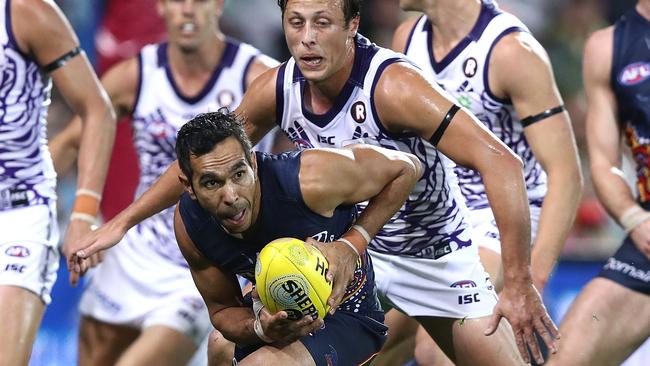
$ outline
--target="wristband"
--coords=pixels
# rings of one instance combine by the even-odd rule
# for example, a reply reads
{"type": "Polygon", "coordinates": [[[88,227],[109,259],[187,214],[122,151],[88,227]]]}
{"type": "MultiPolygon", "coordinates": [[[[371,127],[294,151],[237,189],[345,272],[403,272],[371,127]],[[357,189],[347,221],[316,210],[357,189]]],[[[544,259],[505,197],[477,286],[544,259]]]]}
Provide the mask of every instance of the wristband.
{"type": "Polygon", "coordinates": [[[354,225],[353,224],[352,229],[354,229],[360,233],[366,241],[368,243],[370,243],[371,239],[370,235],[369,234],[365,228],[359,225],[354,225]]]}
{"type": "Polygon", "coordinates": [[[70,221],[77,220],[86,222],[92,225],[97,225],[97,221],[95,217],[91,215],[83,213],[77,212],[72,212],[70,216],[70,221]]]}
{"type": "Polygon", "coordinates": [[[262,327],[259,315],[263,309],[264,305],[260,299],[253,298],[253,309],[255,317],[255,320],[253,324],[254,332],[263,342],[268,343],[273,343],[273,340],[267,336],[265,334],[262,327]]]}
{"type": "Polygon", "coordinates": [[[102,195],[96,191],[89,189],[81,188],[76,191],[76,196],[85,195],[90,196],[97,199],[99,201],[101,201],[102,195]]]}
{"type": "Polygon", "coordinates": [[[623,212],[623,213],[619,219],[621,225],[628,234],[642,223],[650,219],[650,212],[646,211],[642,208],[637,205],[634,205],[623,212]]]}
{"type": "Polygon", "coordinates": [[[77,191],[77,192],[75,201],[72,210],[73,213],[79,213],[88,215],[94,217],[98,215],[100,204],[100,200],[98,196],[100,197],[98,193],[90,190],[81,189],[77,191]]]}
{"type": "Polygon", "coordinates": [[[358,250],[350,241],[346,239],[341,237],[342,238],[337,239],[337,241],[341,242],[347,245],[348,246],[356,253],[357,257],[360,257],[359,251],[358,250]]]}

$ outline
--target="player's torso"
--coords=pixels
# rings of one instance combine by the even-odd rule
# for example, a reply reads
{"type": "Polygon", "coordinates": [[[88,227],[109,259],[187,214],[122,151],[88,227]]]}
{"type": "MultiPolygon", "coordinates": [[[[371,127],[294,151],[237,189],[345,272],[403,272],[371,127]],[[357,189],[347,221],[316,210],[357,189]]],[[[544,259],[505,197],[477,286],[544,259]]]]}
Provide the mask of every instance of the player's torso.
{"type": "Polygon", "coordinates": [[[384,128],[377,116],[372,94],[378,79],[385,67],[396,62],[405,62],[404,56],[371,44],[364,38],[358,36],[352,73],[346,85],[329,111],[322,115],[315,115],[304,106],[303,97],[306,81],[292,59],[282,66],[278,75],[278,89],[284,92],[276,95],[278,112],[282,114],[281,127],[299,148],[324,147],[340,147],[356,143],[366,143],[411,153],[419,157],[425,166],[424,176],[417,184],[407,202],[390,222],[383,227],[370,246],[374,250],[388,253],[436,258],[457,249],[471,245],[464,218],[465,207],[456,184],[451,162],[427,141],[412,135],[394,136],[384,128]]]}
{"type": "Polygon", "coordinates": [[[37,63],[19,50],[12,28],[10,1],[0,0],[0,210],[4,210],[38,204],[45,204],[56,198],[55,188],[56,177],[47,145],[46,122],[47,108],[50,102],[51,81],[48,76],[41,71],[37,63]]]}
{"type": "MultiPolygon", "coordinates": [[[[540,205],[546,192],[546,176],[540,165],[536,160],[523,133],[523,127],[518,118],[510,101],[494,95],[489,87],[488,79],[490,54],[495,44],[504,36],[513,32],[528,32],[527,28],[515,17],[498,9],[494,3],[484,0],[479,17],[469,35],[452,48],[444,58],[437,61],[433,55],[433,48],[435,37],[432,27],[426,16],[422,16],[413,27],[406,46],[406,55],[424,70],[425,74],[430,77],[456,99],[459,104],[468,109],[488,128],[522,158],[524,164],[525,178],[531,204],[540,205]]],[[[470,209],[478,209],[488,207],[488,200],[480,174],[474,170],[457,166],[456,171],[462,192],[470,209]]]]}
{"type": "MultiPolygon", "coordinates": [[[[268,242],[283,237],[293,237],[303,240],[309,236],[321,242],[333,242],[347,231],[356,217],[356,206],[341,206],[336,209],[332,217],[325,217],[310,210],[303,201],[298,178],[301,152],[297,151],[276,155],[257,153],[258,173],[261,189],[261,206],[253,233],[243,238],[238,238],[229,234],[222,228],[217,219],[204,210],[185,193],[182,197],[179,210],[189,236],[201,251],[225,272],[239,274],[254,282],[254,271],[257,255],[268,242]]],[[[340,309],[347,310],[377,310],[378,305],[374,296],[374,275],[371,264],[367,261],[358,264],[355,277],[346,294],[346,300],[342,302],[340,309]]]]}
{"type": "Polygon", "coordinates": [[[614,37],[611,79],[611,83],[616,99],[618,107],[618,116],[624,130],[626,141],[631,148],[636,163],[637,173],[637,185],[641,201],[646,202],[650,201],[650,23],[633,9],[618,21],[614,28],[614,37]]]}
{"type": "MultiPolygon", "coordinates": [[[[145,46],[139,55],[140,75],[137,97],[132,117],[134,142],[139,161],[140,178],[136,196],[140,195],[149,188],[176,158],[175,148],[177,132],[184,123],[200,113],[213,112],[223,107],[233,110],[240,102],[245,89],[245,76],[253,59],[259,53],[254,47],[228,40],[221,60],[206,83],[197,95],[189,97],[181,92],[171,70],[168,60],[166,43],[145,46]]],[[[143,250],[153,249],[158,254],[181,264],[186,265],[177,247],[172,226],[173,208],[169,208],[161,213],[143,222],[134,228],[127,239],[143,250]],[[143,240],[150,245],[142,245],[143,240]]]]}

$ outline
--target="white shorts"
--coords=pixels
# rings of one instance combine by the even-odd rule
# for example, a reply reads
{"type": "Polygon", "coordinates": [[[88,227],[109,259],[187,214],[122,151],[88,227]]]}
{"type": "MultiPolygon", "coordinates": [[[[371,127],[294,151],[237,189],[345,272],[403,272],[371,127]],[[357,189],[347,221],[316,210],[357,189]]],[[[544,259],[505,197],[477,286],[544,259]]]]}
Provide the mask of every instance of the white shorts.
{"type": "Polygon", "coordinates": [[[90,277],[80,303],[80,314],[110,324],[129,326],[141,330],[154,325],[164,325],[180,332],[190,338],[198,346],[212,329],[207,308],[194,283],[188,268],[179,265],[159,255],[153,251],[147,251],[146,242],[136,242],[137,236],[132,229],[127,236],[129,240],[124,240],[107,252],[103,263],[94,270],[90,277]]]}
{"type": "Polygon", "coordinates": [[[376,279],[377,289],[382,300],[410,316],[422,316],[445,317],[458,319],[467,318],[478,318],[491,315],[498,299],[488,275],[480,262],[477,246],[473,245],[453,252],[437,259],[428,259],[393,255],[370,251],[376,279]]]}
{"type": "Polygon", "coordinates": [[[51,301],[51,290],[56,280],[60,254],[57,247],[59,238],[55,207],[54,203],[50,205],[38,205],[8,210],[0,211],[0,286],[14,286],[26,289],[38,295],[47,306],[51,301]]]}
{"type": "MultiPolygon", "coordinates": [[[[485,209],[469,210],[469,216],[472,227],[472,242],[477,244],[481,247],[489,249],[501,255],[501,249],[500,236],[493,213],[490,207],[485,209]]],[[[531,246],[535,239],[541,212],[541,208],[536,206],[530,206],[531,224],[531,246]]]]}

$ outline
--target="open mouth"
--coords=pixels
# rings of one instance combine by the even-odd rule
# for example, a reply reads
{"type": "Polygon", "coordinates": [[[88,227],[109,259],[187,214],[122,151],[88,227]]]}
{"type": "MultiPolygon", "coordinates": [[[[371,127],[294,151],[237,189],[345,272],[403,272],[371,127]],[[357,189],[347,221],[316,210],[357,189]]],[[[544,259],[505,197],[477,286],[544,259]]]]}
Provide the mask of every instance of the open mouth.
{"type": "Polygon", "coordinates": [[[242,211],[235,215],[231,216],[224,220],[225,221],[232,225],[238,226],[242,224],[244,220],[246,209],[242,210],[242,211]]]}
{"type": "Polygon", "coordinates": [[[195,31],[196,30],[196,26],[195,24],[190,22],[186,22],[181,25],[181,31],[184,33],[191,33],[195,31]]]}
{"type": "Polygon", "coordinates": [[[306,57],[301,57],[301,61],[305,64],[309,66],[316,67],[320,65],[322,63],[323,59],[322,57],[314,56],[304,56],[306,57]]]}

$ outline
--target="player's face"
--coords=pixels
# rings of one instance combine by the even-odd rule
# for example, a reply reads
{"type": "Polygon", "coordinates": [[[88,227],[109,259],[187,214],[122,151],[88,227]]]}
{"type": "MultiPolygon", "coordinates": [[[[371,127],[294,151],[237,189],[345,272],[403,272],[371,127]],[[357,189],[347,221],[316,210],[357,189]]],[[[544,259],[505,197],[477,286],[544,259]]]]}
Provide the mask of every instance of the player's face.
{"type": "Polygon", "coordinates": [[[345,67],[348,63],[353,61],[354,39],[358,26],[358,18],[352,19],[346,27],[341,0],[290,0],[287,4],[283,19],[283,24],[288,47],[300,70],[307,80],[317,82],[326,80],[345,67]]]}
{"type": "Polygon", "coordinates": [[[183,50],[189,52],[196,50],[204,42],[211,39],[210,36],[214,34],[218,27],[218,20],[221,15],[223,8],[223,0],[158,0],[158,11],[165,21],[169,42],[177,45],[183,50]]]}
{"type": "Polygon", "coordinates": [[[256,206],[259,201],[256,174],[253,168],[248,164],[244,150],[236,138],[230,137],[215,146],[212,151],[199,157],[193,156],[189,159],[193,173],[191,192],[203,208],[219,219],[223,227],[231,233],[241,233],[247,230],[252,224],[257,211],[256,206]]]}

